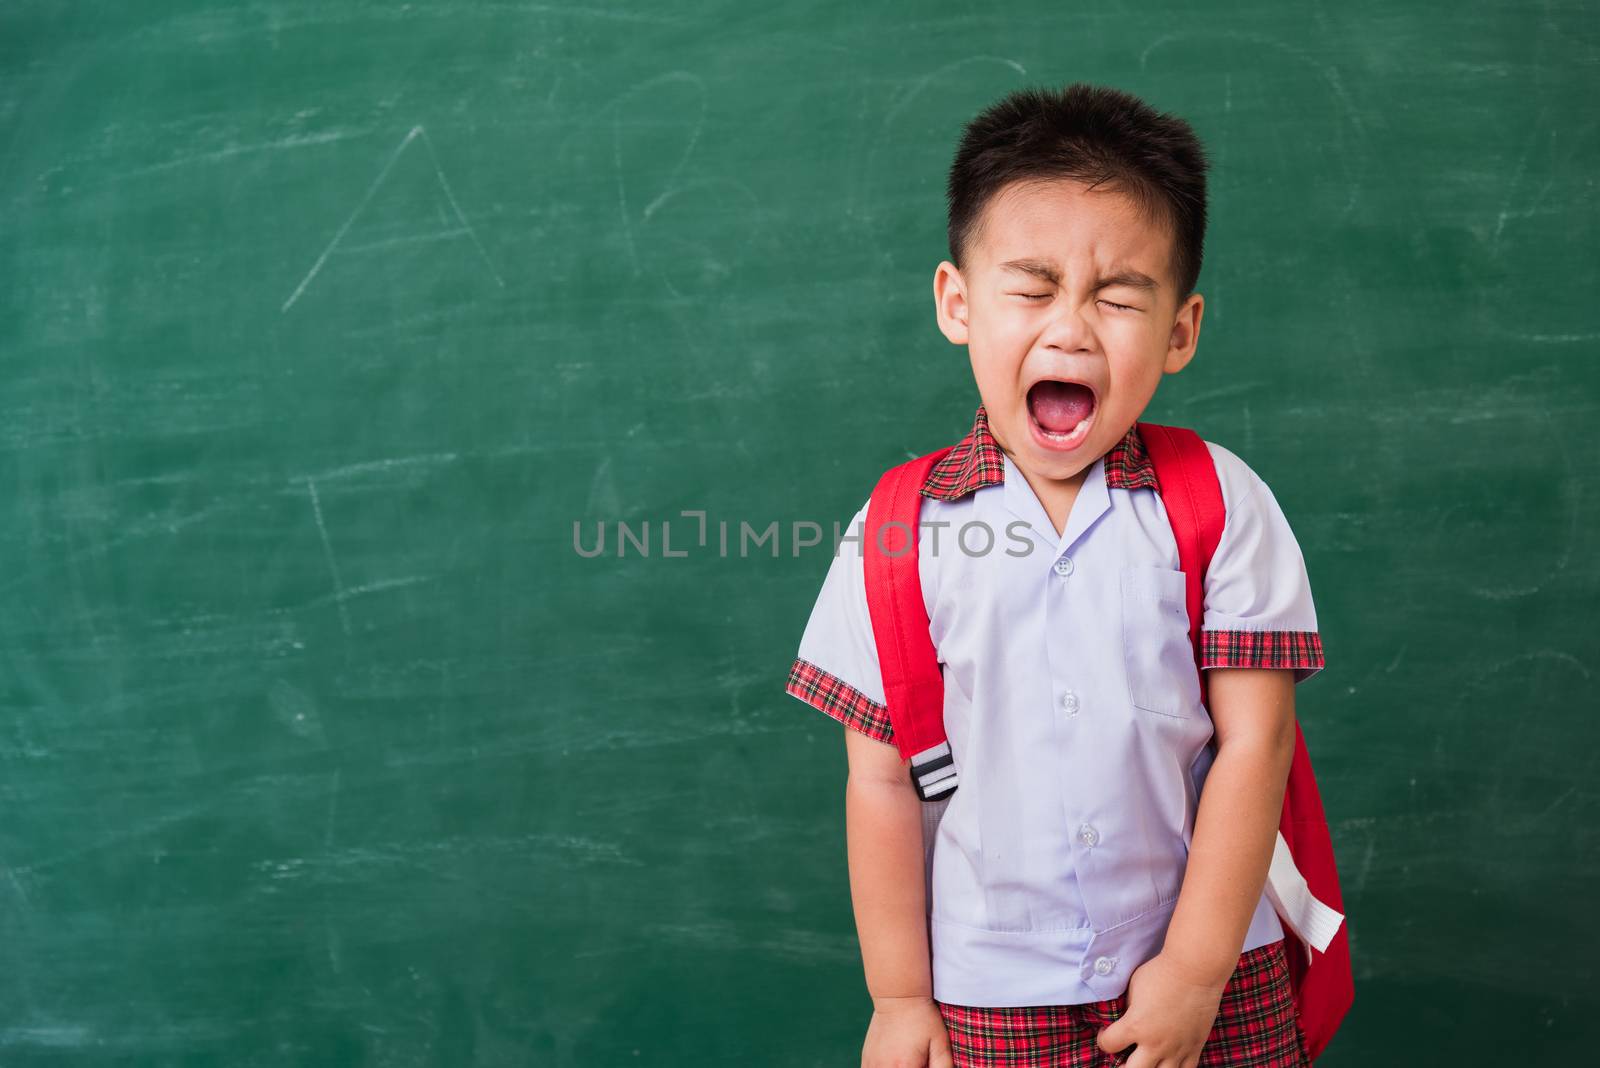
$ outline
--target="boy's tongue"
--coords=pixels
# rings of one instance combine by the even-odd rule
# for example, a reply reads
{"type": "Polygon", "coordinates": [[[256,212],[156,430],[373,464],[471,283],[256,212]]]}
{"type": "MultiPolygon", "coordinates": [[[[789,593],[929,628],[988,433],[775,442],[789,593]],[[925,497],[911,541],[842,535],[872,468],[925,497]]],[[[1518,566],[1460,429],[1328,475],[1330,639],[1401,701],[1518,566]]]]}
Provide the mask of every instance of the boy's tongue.
{"type": "Polygon", "coordinates": [[[1087,387],[1074,383],[1044,380],[1035,384],[1030,390],[1028,396],[1029,407],[1035,419],[1044,430],[1054,433],[1066,434],[1091,413],[1094,406],[1093,394],[1087,387]]]}

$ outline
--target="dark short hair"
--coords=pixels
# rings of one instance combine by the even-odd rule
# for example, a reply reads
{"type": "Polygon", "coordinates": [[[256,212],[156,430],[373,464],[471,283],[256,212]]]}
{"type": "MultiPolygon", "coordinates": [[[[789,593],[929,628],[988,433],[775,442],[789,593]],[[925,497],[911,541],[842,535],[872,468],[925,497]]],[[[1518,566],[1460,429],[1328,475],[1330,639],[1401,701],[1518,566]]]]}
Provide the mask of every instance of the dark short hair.
{"type": "Polygon", "coordinates": [[[1208,162],[1200,140],[1186,120],[1157,111],[1131,93],[1076,82],[1062,89],[1026,88],[1012,92],[967,123],[948,176],[948,236],[951,258],[958,268],[976,238],[984,207],[1004,188],[1017,181],[1072,179],[1117,190],[1131,197],[1148,219],[1168,226],[1173,238],[1171,272],[1180,303],[1193,293],[1201,267],[1207,213],[1206,176],[1208,162]]]}

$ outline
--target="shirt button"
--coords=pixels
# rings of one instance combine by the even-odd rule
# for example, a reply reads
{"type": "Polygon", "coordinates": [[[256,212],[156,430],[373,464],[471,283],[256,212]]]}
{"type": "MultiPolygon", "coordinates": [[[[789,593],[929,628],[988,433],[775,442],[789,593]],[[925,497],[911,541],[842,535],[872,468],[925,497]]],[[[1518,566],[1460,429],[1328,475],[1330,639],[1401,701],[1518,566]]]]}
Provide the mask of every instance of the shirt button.
{"type": "Polygon", "coordinates": [[[1109,975],[1113,971],[1117,958],[1101,956],[1094,961],[1094,969],[1097,974],[1101,976],[1109,975]]]}
{"type": "Polygon", "coordinates": [[[1097,844],[1099,840],[1099,833],[1095,828],[1087,824],[1083,824],[1078,831],[1078,837],[1081,843],[1087,846],[1091,847],[1097,844]]]}
{"type": "Polygon", "coordinates": [[[1072,690],[1067,690],[1063,695],[1061,699],[1061,706],[1063,711],[1069,715],[1075,715],[1079,707],[1079,703],[1077,695],[1072,690]]]}
{"type": "Polygon", "coordinates": [[[1070,557],[1061,557],[1054,565],[1054,569],[1057,574],[1063,576],[1069,576],[1075,567],[1070,557]]]}

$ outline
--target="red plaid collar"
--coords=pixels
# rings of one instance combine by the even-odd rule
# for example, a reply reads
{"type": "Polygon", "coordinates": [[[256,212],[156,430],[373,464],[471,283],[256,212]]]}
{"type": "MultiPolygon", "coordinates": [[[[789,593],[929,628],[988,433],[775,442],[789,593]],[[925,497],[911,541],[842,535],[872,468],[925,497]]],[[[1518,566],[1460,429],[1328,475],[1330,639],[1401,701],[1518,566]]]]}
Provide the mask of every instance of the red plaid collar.
{"type": "MultiPolygon", "coordinates": [[[[985,408],[980,404],[971,430],[946,456],[931,469],[921,489],[922,496],[940,500],[955,500],[977,489],[1004,481],[1004,454],[990,432],[985,408]]],[[[1108,488],[1130,489],[1144,487],[1157,488],[1154,468],[1136,425],[1105,455],[1105,479],[1108,488]]]]}

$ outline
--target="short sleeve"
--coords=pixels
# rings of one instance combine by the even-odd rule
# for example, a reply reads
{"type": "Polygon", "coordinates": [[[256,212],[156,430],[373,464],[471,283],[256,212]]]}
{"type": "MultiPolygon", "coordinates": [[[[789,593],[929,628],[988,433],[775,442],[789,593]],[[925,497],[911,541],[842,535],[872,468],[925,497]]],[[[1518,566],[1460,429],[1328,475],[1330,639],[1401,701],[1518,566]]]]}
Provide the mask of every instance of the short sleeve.
{"type": "Polygon", "coordinates": [[[1271,490],[1241,459],[1222,447],[1208,442],[1222,485],[1226,515],[1223,533],[1207,572],[1202,630],[1202,667],[1248,667],[1293,669],[1297,684],[1318,673],[1325,664],[1305,562],[1296,539],[1271,490]]]}
{"type": "Polygon", "coordinates": [[[841,535],[839,547],[831,563],[801,639],[799,649],[790,670],[786,692],[853,729],[882,742],[893,745],[893,732],[888,713],[866,596],[860,538],[865,528],[867,505],[863,504],[841,535]]]}

